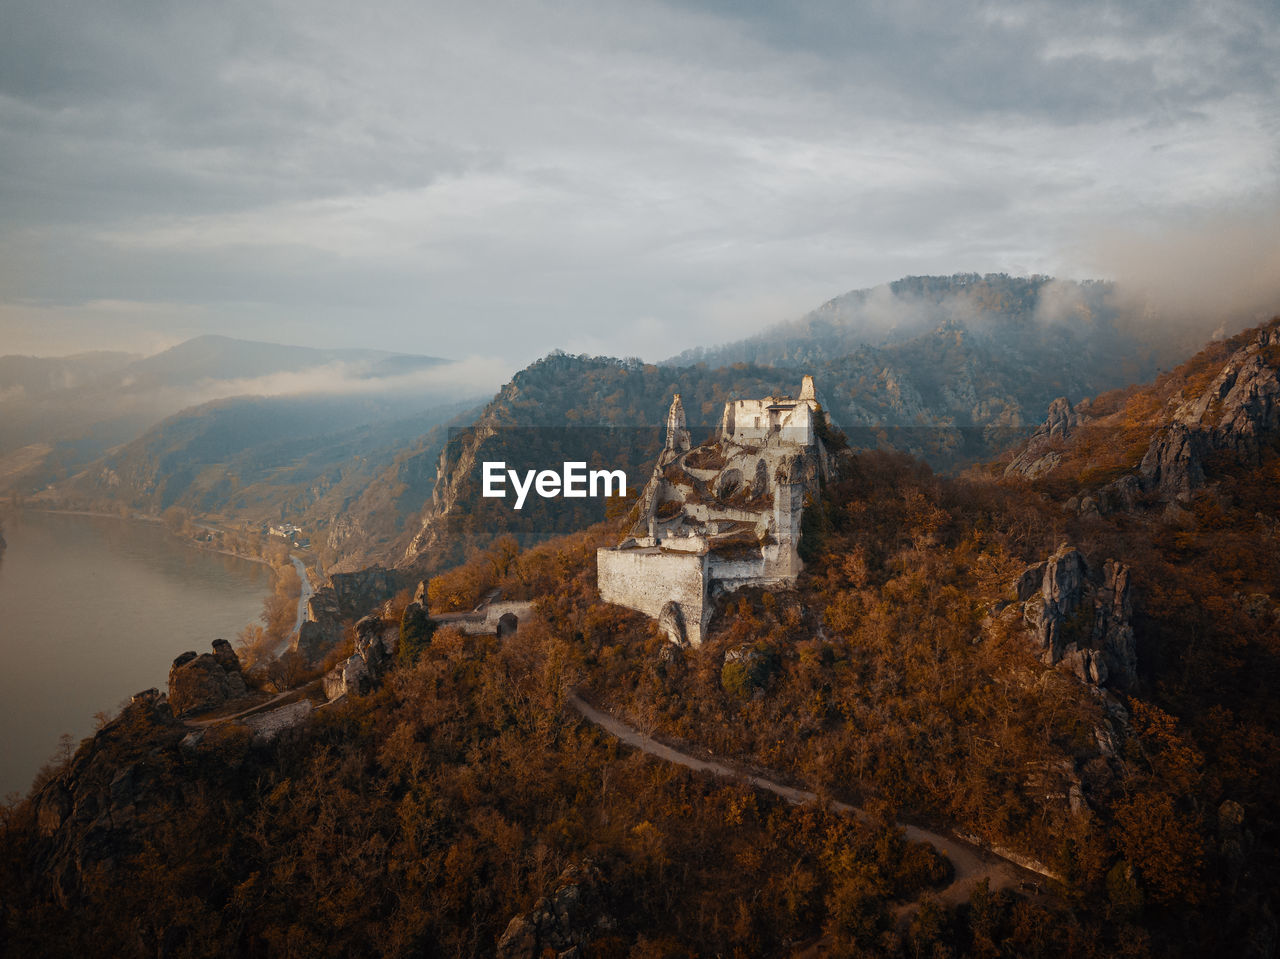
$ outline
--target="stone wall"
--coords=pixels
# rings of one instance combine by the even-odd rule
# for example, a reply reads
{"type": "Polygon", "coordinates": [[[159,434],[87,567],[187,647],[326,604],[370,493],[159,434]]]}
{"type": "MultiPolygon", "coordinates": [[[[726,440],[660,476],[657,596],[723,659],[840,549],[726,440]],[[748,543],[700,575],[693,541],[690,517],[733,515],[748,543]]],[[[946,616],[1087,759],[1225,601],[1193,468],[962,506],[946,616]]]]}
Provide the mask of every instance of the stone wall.
{"type": "Polygon", "coordinates": [[[696,645],[701,643],[709,610],[704,593],[706,555],[664,552],[659,550],[627,550],[600,548],[597,554],[598,582],[603,601],[630,607],[657,619],[667,603],[673,601],[680,607],[689,641],[696,645]]]}

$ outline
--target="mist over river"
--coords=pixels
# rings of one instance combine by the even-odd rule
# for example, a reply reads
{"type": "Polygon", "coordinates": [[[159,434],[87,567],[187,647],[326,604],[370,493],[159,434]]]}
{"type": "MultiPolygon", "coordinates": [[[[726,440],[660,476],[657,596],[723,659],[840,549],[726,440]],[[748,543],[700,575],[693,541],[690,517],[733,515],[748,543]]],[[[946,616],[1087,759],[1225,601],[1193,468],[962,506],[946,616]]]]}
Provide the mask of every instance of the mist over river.
{"type": "Polygon", "coordinates": [[[113,715],[133,693],[154,686],[164,690],[171,661],[185,650],[207,651],[212,640],[221,636],[233,642],[246,624],[257,621],[272,581],[265,565],[194,548],[155,525],[107,517],[21,512],[6,516],[3,533],[9,545],[0,558],[0,796],[28,789],[36,771],[56,750],[62,733],[70,733],[77,742],[94,731],[94,714],[104,709],[113,715]]]}

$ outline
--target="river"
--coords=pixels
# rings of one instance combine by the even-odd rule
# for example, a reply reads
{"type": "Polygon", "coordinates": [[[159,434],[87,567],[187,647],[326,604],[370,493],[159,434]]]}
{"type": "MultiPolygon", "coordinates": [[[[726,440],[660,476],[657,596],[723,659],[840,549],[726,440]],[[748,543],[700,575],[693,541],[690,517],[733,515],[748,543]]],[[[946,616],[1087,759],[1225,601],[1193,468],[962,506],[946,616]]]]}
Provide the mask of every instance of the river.
{"type": "Polygon", "coordinates": [[[257,620],[272,584],[267,566],[189,546],[155,525],[105,517],[29,512],[8,515],[3,528],[9,546],[0,557],[0,703],[0,796],[27,790],[37,769],[54,753],[64,732],[77,741],[93,732],[97,711],[115,714],[132,693],[154,686],[164,690],[171,661],[185,650],[207,651],[214,638],[223,637],[234,643],[240,630],[257,620]]]}

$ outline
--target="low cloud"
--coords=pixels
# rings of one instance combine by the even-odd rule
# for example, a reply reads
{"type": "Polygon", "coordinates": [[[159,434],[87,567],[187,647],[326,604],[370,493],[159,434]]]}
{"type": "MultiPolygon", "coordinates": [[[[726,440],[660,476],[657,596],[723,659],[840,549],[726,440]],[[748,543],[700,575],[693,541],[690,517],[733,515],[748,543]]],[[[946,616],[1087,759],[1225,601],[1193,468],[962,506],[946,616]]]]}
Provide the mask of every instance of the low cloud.
{"type": "Polygon", "coordinates": [[[1096,230],[1088,242],[1084,266],[1115,279],[1117,303],[1144,322],[1159,324],[1172,331],[1201,334],[1203,339],[1215,333],[1226,335],[1280,314],[1280,197],[1271,197],[1246,209],[1218,209],[1144,227],[1119,226],[1096,230]]]}
{"type": "Polygon", "coordinates": [[[280,372],[261,377],[225,380],[204,380],[194,385],[189,403],[194,404],[235,396],[340,395],[398,395],[421,394],[440,401],[455,398],[459,401],[491,396],[513,373],[508,361],[493,357],[474,356],[462,360],[443,363],[401,374],[379,375],[369,362],[336,362],[299,371],[280,372]]]}

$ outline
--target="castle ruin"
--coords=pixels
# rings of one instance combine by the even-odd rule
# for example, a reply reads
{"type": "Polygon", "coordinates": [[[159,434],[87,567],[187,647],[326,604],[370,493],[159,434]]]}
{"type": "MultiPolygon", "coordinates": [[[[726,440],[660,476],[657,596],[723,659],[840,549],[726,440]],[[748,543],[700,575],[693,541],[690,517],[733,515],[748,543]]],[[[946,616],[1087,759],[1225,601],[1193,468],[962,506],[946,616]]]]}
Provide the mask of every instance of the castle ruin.
{"type": "Polygon", "coordinates": [[[599,589],[603,600],[636,609],[657,620],[661,628],[674,643],[699,645],[705,637],[716,595],[750,585],[781,586],[793,584],[803,565],[797,552],[806,497],[815,497],[828,469],[828,456],[819,434],[824,415],[816,399],[812,376],[805,375],[799,397],[781,396],[727,402],[713,442],[692,449],[680,395],[675,395],[668,414],[665,444],[639,502],[639,519],[619,545],[597,550],[599,589]]]}

